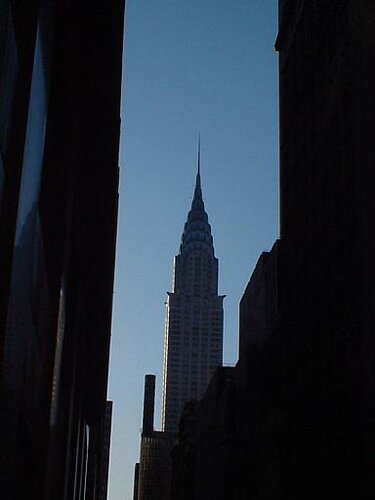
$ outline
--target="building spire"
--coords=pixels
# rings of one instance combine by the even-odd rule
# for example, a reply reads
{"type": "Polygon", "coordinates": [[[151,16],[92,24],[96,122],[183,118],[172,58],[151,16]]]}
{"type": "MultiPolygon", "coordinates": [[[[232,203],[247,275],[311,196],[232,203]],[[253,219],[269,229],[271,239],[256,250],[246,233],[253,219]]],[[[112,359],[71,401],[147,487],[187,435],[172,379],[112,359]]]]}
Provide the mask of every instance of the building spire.
{"type": "Polygon", "coordinates": [[[199,207],[204,210],[204,207],[202,197],[201,183],[200,170],[200,133],[198,137],[197,158],[197,170],[195,187],[192,208],[197,208],[199,207]]]}
{"type": "Polygon", "coordinates": [[[198,140],[198,174],[200,174],[200,135],[199,133],[198,140]]]}
{"type": "Polygon", "coordinates": [[[201,187],[200,170],[200,135],[199,133],[198,139],[197,158],[197,168],[196,183],[196,187],[201,187]]]}
{"type": "Polygon", "coordinates": [[[208,220],[208,216],[206,212],[202,195],[200,172],[200,134],[198,138],[197,159],[197,166],[196,181],[191,208],[188,214],[181,240],[180,249],[180,253],[187,253],[194,248],[203,247],[209,255],[214,256],[214,252],[213,241],[211,233],[211,229],[208,220]]]}

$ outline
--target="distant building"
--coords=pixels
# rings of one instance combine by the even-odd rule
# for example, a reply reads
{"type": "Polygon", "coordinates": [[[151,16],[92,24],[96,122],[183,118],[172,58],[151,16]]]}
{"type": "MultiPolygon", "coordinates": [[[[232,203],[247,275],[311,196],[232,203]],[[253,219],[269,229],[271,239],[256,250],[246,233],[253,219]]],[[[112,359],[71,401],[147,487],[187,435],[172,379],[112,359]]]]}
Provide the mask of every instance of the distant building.
{"type": "Polygon", "coordinates": [[[88,466],[99,452],[99,442],[109,444],[109,434],[105,432],[98,438],[100,426],[106,422],[106,404],[118,195],[118,158],[124,1],[118,0],[106,4],[100,1],[46,0],[27,2],[4,0],[0,3],[0,376],[0,495],[3,500],[93,498],[88,491],[88,466]]]}
{"type": "Polygon", "coordinates": [[[163,403],[162,429],[168,432],[176,432],[183,407],[188,400],[201,398],[216,368],[222,364],[223,348],[223,296],[218,295],[218,260],[215,256],[210,226],[202,197],[200,170],[200,151],[198,151],[198,169],[192,205],[187,218],[182,236],[179,254],[175,258],[173,284],[173,292],[168,293],[164,354],[163,403]]]}
{"type": "Polygon", "coordinates": [[[200,148],[198,148],[198,168],[193,200],[183,231],[179,253],[175,258],[173,284],[173,292],[168,293],[164,353],[163,406],[162,423],[162,431],[155,431],[153,426],[154,408],[155,376],[146,374],[141,449],[139,466],[135,468],[134,487],[134,496],[139,500],[164,500],[175,499],[171,494],[172,460],[172,450],[176,443],[179,422],[183,408],[187,401],[201,399],[215,370],[222,365],[223,347],[223,296],[218,295],[218,261],[214,253],[213,240],[202,196],[200,170],[200,148]]]}
{"type": "Polygon", "coordinates": [[[231,474],[231,470],[237,470],[237,457],[233,457],[230,450],[232,438],[232,429],[234,425],[233,412],[233,383],[234,367],[218,367],[201,401],[187,403],[181,418],[179,437],[179,442],[173,451],[173,463],[172,496],[173,500],[208,499],[213,499],[217,500],[233,498],[232,493],[235,486],[236,474],[231,474]]]}
{"type": "Polygon", "coordinates": [[[176,440],[176,434],[160,431],[155,431],[153,426],[154,414],[155,375],[146,375],[145,379],[144,400],[143,420],[140,459],[139,466],[135,468],[134,489],[137,500],[168,500],[171,498],[170,494],[172,465],[171,456],[171,452],[176,440]]]}
{"type": "Polygon", "coordinates": [[[263,252],[259,258],[240,302],[239,343],[239,357],[243,354],[249,345],[262,345],[267,339],[273,330],[277,321],[278,307],[278,288],[279,242],[277,241],[270,252],[263,252]]]}
{"type": "Polygon", "coordinates": [[[135,466],[134,472],[134,476],[133,495],[133,500],[138,500],[139,490],[139,462],[137,462],[135,466]]]}
{"type": "Polygon", "coordinates": [[[111,435],[112,413],[113,404],[112,401],[107,401],[104,413],[100,422],[90,428],[88,462],[87,467],[86,494],[87,498],[94,498],[98,500],[107,500],[109,468],[110,448],[111,435]]]}

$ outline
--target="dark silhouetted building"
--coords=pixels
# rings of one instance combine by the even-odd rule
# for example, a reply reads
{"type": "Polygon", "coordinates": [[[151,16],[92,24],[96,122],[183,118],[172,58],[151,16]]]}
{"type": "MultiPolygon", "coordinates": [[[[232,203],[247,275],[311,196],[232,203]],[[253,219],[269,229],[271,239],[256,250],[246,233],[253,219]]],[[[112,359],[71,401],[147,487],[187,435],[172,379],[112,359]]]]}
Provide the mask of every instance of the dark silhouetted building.
{"type": "Polygon", "coordinates": [[[239,328],[239,356],[246,352],[247,348],[250,344],[257,345],[262,345],[267,339],[273,330],[277,321],[278,309],[278,264],[279,242],[277,241],[270,252],[263,252],[259,258],[250,280],[240,301],[239,328]]]}
{"type": "Polygon", "coordinates": [[[39,499],[104,498],[110,427],[110,407],[106,402],[118,194],[118,152],[120,128],[120,102],[124,1],[116,0],[112,2],[59,0],[3,0],[0,4],[0,368],[0,492],[3,499],[39,499]]]}
{"type": "Polygon", "coordinates": [[[201,401],[188,402],[185,406],[180,422],[179,443],[173,450],[173,465],[172,496],[173,500],[194,498],[205,499],[231,499],[234,486],[233,481],[237,478],[231,472],[237,468],[236,457],[231,454],[231,440],[227,439],[232,436],[233,418],[233,386],[232,379],[235,369],[231,367],[219,367],[213,377],[201,401]]]}
{"type": "Polygon", "coordinates": [[[134,471],[134,476],[133,495],[133,500],[138,500],[139,488],[139,463],[140,462],[136,463],[134,471]]]}
{"type": "Polygon", "coordinates": [[[113,405],[112,401],[107,401],[104,413],[100,421],[89,428],[89,444],[87,468],[87,474],[85,492],[87,498],[94,498],[100,500],[106,500],[107,498],[109,471],[110,445],[111,435],[112,413],[113,405]]]}
{"type": "Polygon", "coordinates": [[[177,500],[212,499],[217,500],[255,498],[275,498],[275,479],[272,472],[274,458],[267,434],[270,424],[268,415],[264,412],[264,401],[270,396],[262,392],[263,377],[270,372],[269,361],[262,351],[276,325],[278,300],[277,285],[278,258],[279,242],[276,242],[270,252],[263,252],[258,261],[240,303],[240,357],[235,367],[220,367],[216,372],[202,400],[186,404],[181,419],[177,445],[173,450],[172,499],[177,500]]]}
{"type": "MultiPolygon", "coordinates": [[[[280,85],[280,240],[272,252],[261,256],[240,305],[240,357],[230,382],[231,390],[217,391],[217,399],[211,403],[211,415],[204,421],[204,411],[199,404],[183,417],[178,446],[174,451],[173,482],[174,499],[222,498],[268,500],[315,499],[321,496],[344,499],[373,497],[375,493],[375,265],[375,167],[375,3],[369,0],[310,0],[284,0],[279,2],[280,22],[276,47],[279,53],[280,85]],[[221,469],[222,490],[210,498],[207,488],[221,469]],[[220,434],[216,422],[227,422],[220,434]],[[233,485],[230,494],[225,493],[227,484],[233,485]],[[229,465],[223,465],[223,452],[229,465]]],[[[202,401],[209,403],[209,390],[202,401]]]]}
{"type": "Polygon", "coordinates": [[[375,127],[375,4],[370,0],[316,1],[284,1],[280,11],[280,26],[276,47],[279,53],[280,77],[280,194],[281,226],[280,309],[279,326],[270,352],[279,359],[274,367],[275,375],[268,390],[278,395],[272,400],[275,411],[284,414],[283,444],[280,448],[280,489],[284,496],[292,493],[297,498],[314,498],[322,493],[335,498],[367,498],[375,494],[374,450],[375,446],[375,268],[374,264],[375,238],[375,171],[374,167],[375,145],[373,138],[375,127]]]}
{"type": "Polygon", "coordinates": [[[134,487],[134,496],[139,500],[168,500],[172,497],[170,495],[172,466],[171,453],[172,449],[176,441],[176,434],[171,432],[159,431],[154,431],[154,408],[155,386],[155,375],[146,375],[145,379],[144,398],[143,421],[141,441],[140,463],[135,466],[134,487]]]}

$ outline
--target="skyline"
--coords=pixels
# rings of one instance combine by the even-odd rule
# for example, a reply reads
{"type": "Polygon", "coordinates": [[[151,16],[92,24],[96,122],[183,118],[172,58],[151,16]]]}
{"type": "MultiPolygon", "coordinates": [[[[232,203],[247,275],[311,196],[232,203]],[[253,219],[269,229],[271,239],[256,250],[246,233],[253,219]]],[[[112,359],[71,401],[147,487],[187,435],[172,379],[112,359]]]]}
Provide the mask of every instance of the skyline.
{"type": "Polygon", "coordinates": [[[162,369],[166,291],[171,290],[171,272],[192,195],[196,168],[196,142],[199,131],[202,138],[201,172],[205,204],[213,230],[215,250],[220,261],[219,293],[227,296],[224,302],[224,364],[234,364],[237,358],[238,336],[238,303],[261,251],[270,249],[278,234],[277,58],[273,46],[277,33],[276,2],[240,1],[231,9],[221,0],[202,6],[195,0],[187,6],[167,1],[148,5],[146,1],[127,2],[126,13],[120,169],[121,183],[117,249],[109,396],[114,402],[111,467],[110,499],[131,498],[134,464],[139,455],[139,443],[142,414],[143,382],[145,373],[156,373],[156,428],[160,428],[162,369]]]}

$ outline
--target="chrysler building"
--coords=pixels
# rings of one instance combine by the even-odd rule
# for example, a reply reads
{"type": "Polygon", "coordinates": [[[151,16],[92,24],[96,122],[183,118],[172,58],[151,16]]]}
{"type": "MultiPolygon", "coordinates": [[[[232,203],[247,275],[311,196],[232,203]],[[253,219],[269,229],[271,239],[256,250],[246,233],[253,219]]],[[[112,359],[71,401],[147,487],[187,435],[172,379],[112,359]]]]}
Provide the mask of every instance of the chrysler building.
{"type": "Polygon", "coordinates": [[[173,291],[168,293],[166,305],[166,320],[164,346],[164,362],[162,424],[163,431],[177,432],[182,409],[187,401],[201,399],[216,368],[222,365],[223,349],[223,295],[218,295],[218,260],[215,256],[211,229],[202,196],[200,170],[200,150],[198,146],[198,161],[195,188],[192,204],[185,223],[178,255],[174,259],[173,291]]]}

